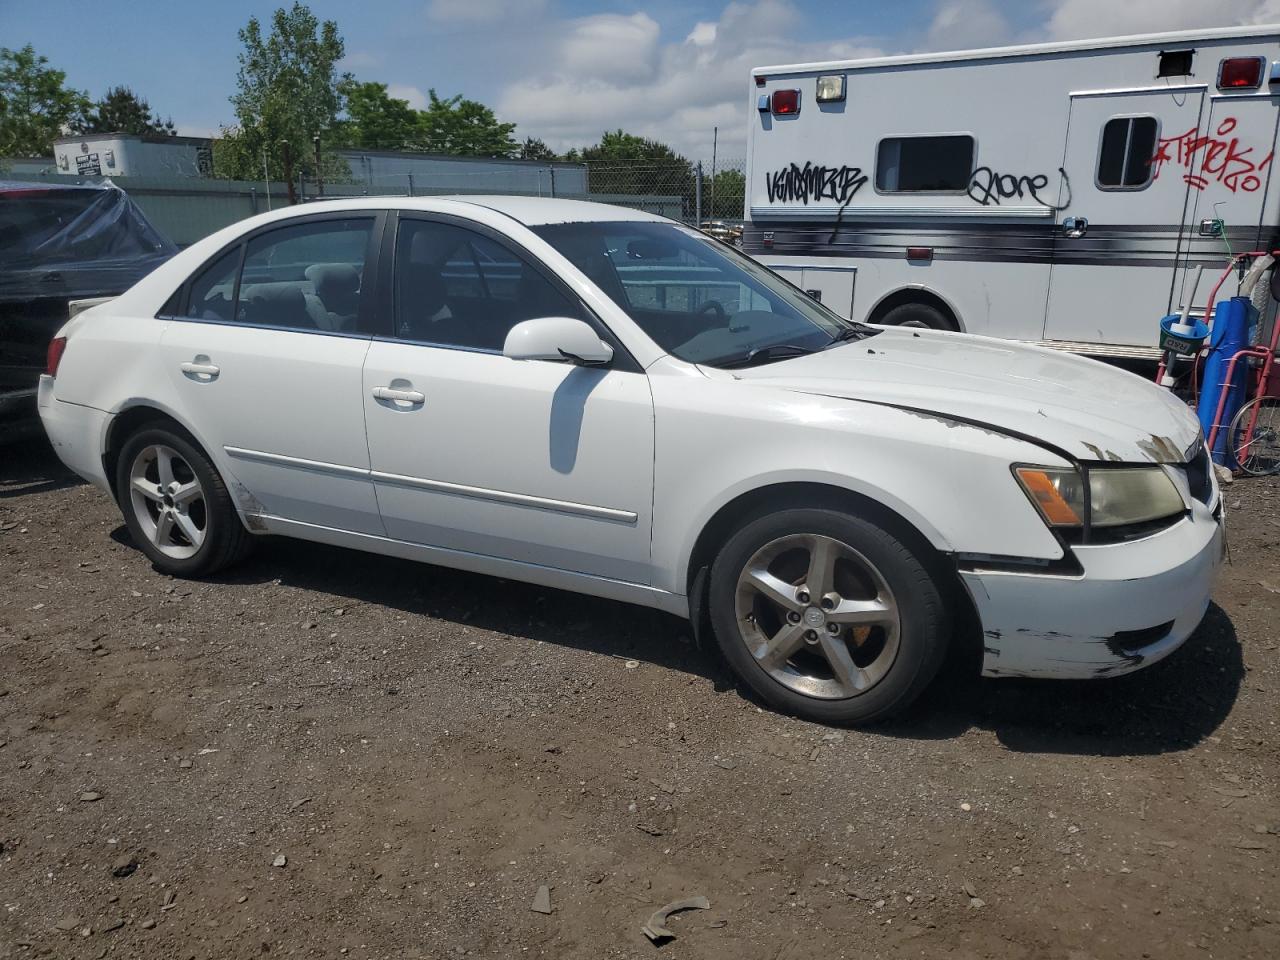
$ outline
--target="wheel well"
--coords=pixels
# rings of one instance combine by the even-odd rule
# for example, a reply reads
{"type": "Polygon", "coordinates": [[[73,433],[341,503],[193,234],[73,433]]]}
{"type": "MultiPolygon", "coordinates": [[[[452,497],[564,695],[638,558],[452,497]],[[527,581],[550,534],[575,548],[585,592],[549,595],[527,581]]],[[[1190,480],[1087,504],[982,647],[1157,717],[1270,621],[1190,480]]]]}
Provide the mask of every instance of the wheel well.
{"type": "MultiPolygon", "coordinates": [[[[790,508],[825,508],[858,515],[879,524],[899,538],[912,549],[931,572],[956,620],[956,637],[962,631],[970,634],[972,625],[980,622],[972,601],[949,557],[938,549],[910,522],[900,514],[874,499],[843,488],[817,483],[785,483],[762,487],[743,494],[721,507],[704,526],[694,544],[686,576],[686,590],[691,602],[691,611],[695,619],[707,616],[705,600],[699,593],[707,588],[707,571],[722,546],[742,526],[764,514],[790,508]]],[[[708,624],[695,624],[695,632],[701,632],[708,624]]]]}
{"type": "Polygon", "coordinates": [[[940,312],[953,330],[960,331],[959,321],[950,305],[940,297],[927,290],[915,288],[905,288],[888,295],[875,306],[868,317],[869,323],[880,323],[888,312],[900,306],[911,304],[918,304],[931,307],[940,312]]]}
{"type": "Polygon", "coordinates": [[[121,450],[130,437],[145,424],[154,423],[166,423],[190,438],[190,433],[181,423],[171,416],[153,407],[137,406],[128,409],[114,418],[108,432],[106,448],[102,458],[103,467],[113,495],[117,495],[116,484],[116,475],[117,461],[121,450]]]}

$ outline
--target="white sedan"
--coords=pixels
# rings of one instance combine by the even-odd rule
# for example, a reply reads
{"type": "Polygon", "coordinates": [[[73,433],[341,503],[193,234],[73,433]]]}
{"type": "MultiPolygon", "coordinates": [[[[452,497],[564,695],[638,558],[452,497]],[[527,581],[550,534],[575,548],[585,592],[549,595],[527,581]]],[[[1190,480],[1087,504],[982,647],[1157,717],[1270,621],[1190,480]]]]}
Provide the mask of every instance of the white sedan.
{"type": "Polygon", "coordinates": [[[187,249],[118,298],[73,318],[54,341],[37,400],[46,429],[63,461],[119,503],[132,538],[161,572],[202,577],[242,559],[258,533],[292,536],[656,607],[693,620],[696,635],[713,639],[743,682],[774,707],[824,722],[867,722],[901,709],[921,692],[966,624],[981,632],[987,676],[1088,677],[1120,674],[1157,661],[1182,644],[1203,617],[1222,543],[1218,489],[1193,415],[1164,390],[1097,362],[965,334],[860,325],[842,319],[737,251],[669,220],[616,207],[546,198],[474,197],[455,199],[357,198],[279,210],[232,226],[187,249]]]}

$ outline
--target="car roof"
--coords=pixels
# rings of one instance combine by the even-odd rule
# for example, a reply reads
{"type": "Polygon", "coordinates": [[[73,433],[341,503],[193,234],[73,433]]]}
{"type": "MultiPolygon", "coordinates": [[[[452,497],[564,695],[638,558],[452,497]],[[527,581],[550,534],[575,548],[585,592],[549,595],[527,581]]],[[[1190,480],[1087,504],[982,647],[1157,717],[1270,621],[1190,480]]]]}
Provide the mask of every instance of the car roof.
{"type": "Polygon", "coordinates": [[[260,215],[262,219],[282,220],[328,210],[385,209],[442,213],[451,212],[463,217],[474,216],[474,207],[480,207],[511,218],[526,226],[568,223],[634,221],[665,223],[674,223],[668,218],[622,206],[572,199],[525,196],[484,195],[416,196],[371,196],[331,197],[277,210],[274,215],[260,215]]]}
{"type": "Polygon", "coordinates": [[[482,196],[458,196],[438,198],[482,206],[511,217],[526,225],[537,225],[582,222],[634,221],[671,222],[667,218],[646,212],[616,205],[579,200],[547,197],[486,195],[482,196]]]}

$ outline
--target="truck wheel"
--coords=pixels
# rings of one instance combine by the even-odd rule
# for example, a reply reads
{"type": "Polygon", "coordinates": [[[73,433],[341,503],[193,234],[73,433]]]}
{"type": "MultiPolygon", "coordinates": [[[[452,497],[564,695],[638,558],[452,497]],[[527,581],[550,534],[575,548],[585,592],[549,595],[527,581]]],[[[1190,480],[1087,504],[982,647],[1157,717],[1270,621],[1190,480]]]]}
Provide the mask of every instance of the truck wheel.
{"type": "Polygon", "coordinates": [[[888,311],[879,322],[883,325],[955,331],[955,327],[940,310],[927,304],[907,303],[896,307],[888,311]]]}
{"type": "Polygon", "coordinates": [[[821,723],[864,723],[886,718],[911,703],[935,675],[946,651],[949,622],[939,590],[922,560],[893,534],[864,518],[825,509],[789,509],[751,521],[725,544],[712,566],[710,589],[711,616],[718,645],[737,676],[775,709],[821,723]]]}
{"type": "Polygon", "coordinates": [[[226,486],[208,458],[189,435],[167,423],[154,423],[144,426],[125,443],[116,465],[116,492],[126,525],[134,541],[162,573],[182,577],[207,576],[242,559],[252,547],[252,538],[238,516],[226,486]]]}

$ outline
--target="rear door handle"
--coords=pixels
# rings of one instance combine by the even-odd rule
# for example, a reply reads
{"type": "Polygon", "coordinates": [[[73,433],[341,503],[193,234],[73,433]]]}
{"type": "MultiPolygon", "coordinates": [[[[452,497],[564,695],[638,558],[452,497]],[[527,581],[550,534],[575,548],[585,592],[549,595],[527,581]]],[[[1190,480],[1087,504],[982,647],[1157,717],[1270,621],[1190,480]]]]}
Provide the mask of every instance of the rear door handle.
{"type": "Polygon", "coordinates": [[[180,366],[181,371],[190,378],[204,382],[216,379],[220,372],[220,367],[208,362],[207,356],[193,361],[183,362],[180,366]]]}
{"type": "Polygon", "coordinates": [[[375,399],[382,400],[405,402],[415,404],[421,404],[425,402],[425,394],[414,390],[399,389],[386,386],[373,387],[372,395],[375,399]]]}

